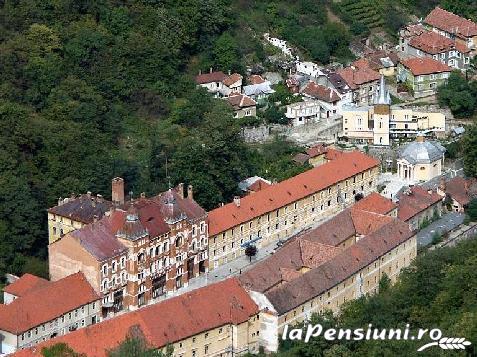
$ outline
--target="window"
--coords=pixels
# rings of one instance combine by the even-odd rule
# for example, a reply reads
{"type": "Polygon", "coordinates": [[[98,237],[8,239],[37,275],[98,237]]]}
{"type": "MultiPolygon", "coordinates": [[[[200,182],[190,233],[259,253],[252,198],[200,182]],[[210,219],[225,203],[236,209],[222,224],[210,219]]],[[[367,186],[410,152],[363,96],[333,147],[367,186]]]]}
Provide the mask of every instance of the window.
{"type": "Polygon", "coordinates": [[[114,260],[112,263],[112,272],[115,272],[116,270],[116,263],[114,260]]]}
{"type": "Polygon", "coordinates": [[[107,273],[108,267],[106,263],[105,265],[103,265],[102,269],[103,275],[107,275],[107,273]]]}
{"type": "Polygon", "coordinates": [[[183,240],[182,236],[178,236],[176,239],[175,243],[175,247],[177,248],[181,246],[182,246],[183,242],[183,240]]]}

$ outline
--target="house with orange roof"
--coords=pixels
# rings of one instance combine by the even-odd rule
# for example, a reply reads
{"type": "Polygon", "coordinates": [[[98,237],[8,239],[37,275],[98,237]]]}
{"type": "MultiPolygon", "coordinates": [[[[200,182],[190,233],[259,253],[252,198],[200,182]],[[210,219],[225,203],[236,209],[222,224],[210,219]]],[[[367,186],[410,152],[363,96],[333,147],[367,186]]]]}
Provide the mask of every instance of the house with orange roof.
{"type": "Polygon", "coordinates": [[[39,344],[18,352],[14,356],[22,357],[42,356],[42,348],[61,343],[65,343],[76,352],[91,357],[105,357],[128,337],[142,338],[149,347],[165,352],[168,346],[172,346],[175,356],[213,356],[242,355],[248,353],[258,353],[260,345],[267,348],[266,341],[262,336],[260,312],[257,305],[234,277],[166,300],[137,311],[127,313],[39,344]]]}
{"type": "Polygon", "coordinates": [[[276,242],[281,239],[285,239],[296,233],[309,227],[319,220],[330,216],[354,202],[356,195],[365,196],[376,190],[377,178],[379,170],[379,162],[375,159],[358,151],[340,153],[332,160],[282,182],[266,187],[252,194],[242,198],[236,197],[233,202],[221,206],[209,212],[209,253],[210,269],[214,269],[232,260],[244,256],[246,246],[253,244],[259,248],[276,242]]]}
{"type": "Polygon", "coordinates": [[[477,24],[470,20],[438,7],[436,7],[426,17],[423,22],[425,26],[429,29],[456,41],[462,45],[468,47],[474,52],[477,45],[477,24]]]}
{"type": "Polygon", "coordinates": [[[108,317],[124,310],[132,310],[157,301],[166,294],[170,294],[188,285],[190,280],[206,273],[208,269],[208,241],[207,212],[199,206],[193,198],[192,186],[187,187],[187,197],[183,185],[179,185],[155,196],[148,198],[143,194],[138,198],[115,206],[109,213],[99,220],[67,234],[59,240],[49,245],[49,269],[51,281],[56,281],[79,271],[83,272],[92,287],[102,298],[102,317],[108,317]]]}
{"type": "Polygon", "coordinates": [[[233,108],[234,118],[241,118],[245,117],[256,116],[256,101],[250,97],[246,95],[238,93],[232,93],[225,99],[229,104],[233,108]]]}
{"type": "Polygon", "coordinates": [[[54,282],[47,281],[29,274],[23,276],[15,282],[5,287],[3,292],[17,296],[14,300],[0,306],[0,354],[14,353],[16,350],[32,346],[55,337],[64,335],[70,332],[99,322],[101,309],[100,304],[100,297],[89,284],[83,273],[76,273],[54,282]]]}
{"type": "Polygon", "coordinates": [[[367,66],[350,66],[337,71],[337,73],[345,82],[352,92],[352,102],[360,105],[371,104],[373,103],[377,95],[380,76],[379,72],[372,69],[367,66]]]}
{"type": "Polygon", "coordinates": [[[206,89],[210,93],[217,97],[225,97],[229,95],[236,92],[240,93],[242,90],[243,78],[241,74],[235,73],[226,75],[221,71],[214,71],[210,67],[210,71],[207,73],[198,72],[200,73],[195,77],[195,81],[198,87],[202,87],[206,89]]]}
{"type": "Polygon", "coordinates": [[[452,70],[452,68],[438,60],[428,57],[412,57],[401,61],[398,66],[397,77],[398,82],[406,83],[412,91],[414,97],[417,98],[433,95],[437,92],[437,88],[441,85],[447,83],[447,80],[452,70]]]}
{"type": "Polygon", "coordinates": [[[294,236],[273,254],[240,275],[239,280],[261,308],[261,316],[268,324],[263,324],[261,334],[268,336],[268,346],[277,348],[279,337],[283,332],[286,325],[293,325],[306,321],[315,313],[321,313],[327,310],[337,313],[345,302],[379,291],[379,281],[385,276],[396,282],[399,274],[403,268],[407,267],[417,255],[417,243],[415,234],[406,223],[395,217],[396,205],[389,200],[375,193],[363,199],[317,227],[294,236]]]}

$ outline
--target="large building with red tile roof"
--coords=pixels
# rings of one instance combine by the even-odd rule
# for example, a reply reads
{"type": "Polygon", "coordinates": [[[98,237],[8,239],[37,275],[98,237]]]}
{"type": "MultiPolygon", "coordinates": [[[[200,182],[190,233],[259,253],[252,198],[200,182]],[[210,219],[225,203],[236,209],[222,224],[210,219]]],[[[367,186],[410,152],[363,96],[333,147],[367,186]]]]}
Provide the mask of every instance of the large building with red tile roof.
{"type": "Polygon", "coordinates": [[[59,240],[49,245],[49,269],[51,279],[55,281],[75,272],[82,271],[95,290],[100,294],[103,300],[103,315],[113,314],[123,309],[134,309],[156,300],[162,296],[188,285],[189,280],[206,272],[208,268],[208,242],[207,213],[193,199],[192,187],[189,186],[186,198],[184,188],[181,184],[177,187],[150,198],[141,197],[116,206],[101,219],[82,228],[69,233],[59,240]]]}
{"type": "Polygon", "coordinates": [[[421,228],[424,225],[441,216],[443,208],[443,197],[433,190],[426,190],[425,188],[418,186],[414,186],[402,193],[398,198],[398,218],[403,221],[409,223],[412,228],[416,230],[421,228]]]}
{"type": "Polygon", "coordinates": [[[364,105],[373,103],[377,95],[380,76],[379,72],[376,71],[367,66],[350,66],[337,71],[337,74],[342,77],[351,90],[352,92],[352,100],[354,103],[364,105]]]}
{"type": "Polygon", "coordinates": [[[27,273],[3,288],[3,303],[8,304],[16,299],[25,295],[35,289],[43,287],[50,283],[49,281],[40,277],[27,273]]]}
{"type": "Polygon", "coordinates": [[[412,89],[414,97],[418,98],[435,94],[439,86],[446,83],[452,69],[452,68],[436,59],[429,57],[412,57],[402,61],[398,66],[398,71],[397,78],[399,82],[408,84],[407,85],[412,89]]]}
{"type": "Polygon", "coordinates": [[[225,263],[243,255],[247,245],[254,244],[259,248],[290,236],[295,233],[308,227],[317,221],[330,215],[353,203],[356,195],[361,194],[365,196],[376,189],[379,161],[358,151],[340,153],[335,159],[289,179],[265,188],[251,195],[241,198],[237,197],[234,201],[217,208],[209,212],[209,257],[211,269],[215,268],[225,263]]]}
{"type": "Polygon", "coordinates": [[[128,337],[144,338],[148,346],[158,349],[165,349],[167,345],[172,346],[176,356],[213,356],[233,354],[237,355],[258,352],[260,337],[260,323],[258,307],[234,277],[226,280],[195,290],[136,311],[127,313],[81,330],[70,333],[16,354],[15,356],[41,356],[41,348],[58,343],[65,343],[78,353],[82,353],[89,357],[107,357],[107,352],[115,348],[128,337]]]}
{"type": "Polygon", "coordinates": [[[376,193],[368,199],[362,200],[315,228],[293,237],[272,255],[241,274],[240,281],[259,305],[268,324],[264,324],[262,333],[270,337],[269,346],[278,346],[278,335],[283,331],[285,325],[294,325],[310,318],[313,313],[320,313],[326,310],[337,312],[344,302],[378,291],[380,279],[386,274],[394,283],[402,268],[408,266],[417,253],[416,237],[408,224],[394,217],[395,205],[387,199],[376,193]]]}
{"type": "Polygon", "coordinates": [[[470,20],[438,7],[434,8],[424,20],[425,26],[443,35],[452,39],[455,39],[468,47],[474,49],[477,44],[477,24],[470,20]]]}
{"type": "Polygon", "coordinates": [[[24,276],[10,286],[6,286],[5,290],[19,295],[15,300],[5,305],[0,305],[0,354],[13,352],[18,349],[31,346],[59,335],[63,335],[80,328],[96,323],[100,316],[100,298],[88,282],[83,273],[77,273],[54,282],[49,282],[39,278],[34,279],[30,276],[24,276]]]}

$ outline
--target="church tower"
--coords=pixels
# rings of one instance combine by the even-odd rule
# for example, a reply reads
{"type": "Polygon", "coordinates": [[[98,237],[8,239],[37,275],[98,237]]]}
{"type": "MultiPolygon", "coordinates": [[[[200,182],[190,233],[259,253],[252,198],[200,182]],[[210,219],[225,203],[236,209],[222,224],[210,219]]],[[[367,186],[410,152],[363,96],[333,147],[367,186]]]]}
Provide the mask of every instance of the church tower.
{"type": "Polygon", "coordinates": [[[390,116],[391,118],[390,109],[391,101],[389,92],[386,88],[385,80],[383,75],[381,75],[380,83],[377,98],[375,98],[372,117],[373,119],[373,145],[383,145],[388,146],[390,143],[390,116]]]}

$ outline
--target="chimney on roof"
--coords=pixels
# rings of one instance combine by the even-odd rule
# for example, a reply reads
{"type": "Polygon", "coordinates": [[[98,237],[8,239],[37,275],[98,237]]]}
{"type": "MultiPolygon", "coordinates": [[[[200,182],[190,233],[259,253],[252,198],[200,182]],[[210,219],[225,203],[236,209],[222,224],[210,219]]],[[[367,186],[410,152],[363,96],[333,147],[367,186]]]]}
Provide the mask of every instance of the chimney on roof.
{"type": "Polygon", "coordinates": [[[140,194],[140,198],[146,198],[146,196],[145,192],[141,192],[140,194]]]}
{"type": "Polygon", "coordinates": [[[213,72],[213,68],[211,67],[210,66],[209,73],[212,73],[213,72]]]}
{"type": "Polygon", "coordinates": [[[201,69],[199,69],[199,75],[203,74],[202,73],[201,69]]]}
{"type": "Polygon", "coordinates": [[[446,189],[446,182],[444,178],[442,176],[441,179],[440,178],[438,189],[443,193],[445,193],[446,189]]]}
{"type": "Polygon", "coordinates": [[[63,204],[63,200],[60,196],[60,198],[58,198],[58,206],[62,205],[63,204]]]}
{"type": "Polygon", "coordinates": [[[418,133],[416,137],[416,142],[417,142],[421,143],[425,141],[425,138],[423,134],[422,133],[418,133]]]}
{"type": "Polygon", "coordinates": [[[124,204],[124,179],[120,177],[116,177],[112,179],[112,200],[114,204],[119,205],[124,204]]]}
{"type": "Polygon", "coordinates": [[[193,187],[192,185],[188,185],[187,193],[187,197],[192,200],[193,198],[193,187]]]}
{"type": "Polygon", "coordinates": [[[231,74],[231,70],[229,68],[228,73],[229,77],[231,74]]]}
{"type": "Polygon", "coordinates": [[[184,199],[184,185],[183,183],[179,183],[176,190],[177,190],[178,194],[179,194],[180,198],[184,199]]]}
{"type": "Polygon", "coordinates": [[[93,222],[97,222],[98,220],[98,215],[93,215],[93,222]]]}
{"type": "Polygon", "coordinates": [[[87,191],[87,197],[91,197],[92,192],[91,191],[87,191]]]}
{"type": "Polygon", "coordinates": [[[101,194],[97,194],[97,201],[100,203],[104,202],[103,201],[103,196],[101,194]]]}
{"type": "Polygon", "coordinates": [[[240,207],[240,196],[234,196],[234,201],[233,199],[234,204],[238,207],[240,207]]]}

